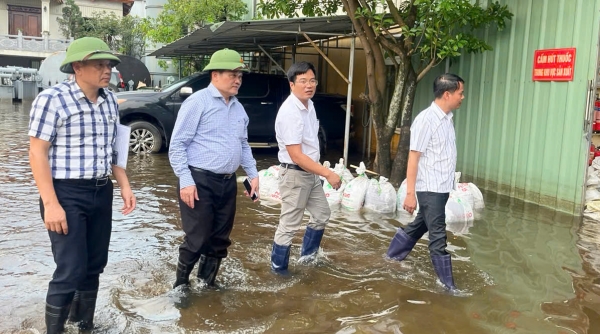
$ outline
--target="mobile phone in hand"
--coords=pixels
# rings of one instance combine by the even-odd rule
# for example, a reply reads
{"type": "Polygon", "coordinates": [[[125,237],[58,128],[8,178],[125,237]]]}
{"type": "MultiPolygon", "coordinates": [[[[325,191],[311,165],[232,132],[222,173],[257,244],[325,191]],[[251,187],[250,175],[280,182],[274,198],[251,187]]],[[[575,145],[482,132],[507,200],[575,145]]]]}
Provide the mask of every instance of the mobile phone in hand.
{"type": "MultiPolygon", "coordinates": [[[[243,184],[245,188],[249,195],[250,194],[252,189],[248,178],[246,178],[243,182],[243,184]]],[[[257,195],[255,192],[251,197],[251,198],[253,201],[257,199],[257,195]]]]}

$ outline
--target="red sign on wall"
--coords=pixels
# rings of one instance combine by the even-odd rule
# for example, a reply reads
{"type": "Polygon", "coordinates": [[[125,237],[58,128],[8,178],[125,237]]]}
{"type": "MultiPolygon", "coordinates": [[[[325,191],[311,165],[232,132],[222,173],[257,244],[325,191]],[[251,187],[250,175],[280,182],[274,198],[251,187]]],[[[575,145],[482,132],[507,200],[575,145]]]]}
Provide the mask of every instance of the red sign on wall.
{"type": "Polygon", "coordinates": [[[575,48],[563,48],[561,49],[548,49],[536,50],[534,54],[533,81],[573,81],[576,50],[575,48]]]}

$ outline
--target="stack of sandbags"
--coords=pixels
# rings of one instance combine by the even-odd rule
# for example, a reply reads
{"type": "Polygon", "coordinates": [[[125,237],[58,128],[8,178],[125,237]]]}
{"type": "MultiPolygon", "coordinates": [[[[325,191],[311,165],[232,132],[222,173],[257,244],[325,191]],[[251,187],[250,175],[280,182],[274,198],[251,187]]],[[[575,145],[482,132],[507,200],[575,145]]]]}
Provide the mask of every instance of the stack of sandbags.
{"type": "MultiPolygon", "coordinates": [[[[474,183],[457,183],[455,190],[451,191],[446,207],[446,222],[459,222],[472,221],[475,215],[473,211],[483,209],[485,206],[482,193],[474,183]]],[[[398,190],[397,195],[397,210],[400,212],[406,212],[403,207],[407,192],[407,182],[405,178],[398,190]]],[[[418,214],[419,206],[417,199],[417,207],[413,214],[414,215],[418,214]]],[[[455,181],[459,181],[460,173],[456,173],[455,181]]]]}
{"type": "Polygon", "coordinates": [[[586,184],[585,201],[586,205],[585,212],[587,216],[600,221],[600,157],[596,157],[592,162],[591,166],[588,167],[587,174],[586,184]]]}

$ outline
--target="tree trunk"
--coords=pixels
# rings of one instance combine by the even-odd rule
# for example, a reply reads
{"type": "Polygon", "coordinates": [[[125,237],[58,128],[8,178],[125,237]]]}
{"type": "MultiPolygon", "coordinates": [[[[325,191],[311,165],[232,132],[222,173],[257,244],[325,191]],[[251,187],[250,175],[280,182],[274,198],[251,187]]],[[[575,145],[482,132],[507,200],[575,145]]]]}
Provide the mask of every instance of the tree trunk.
{"type": "MultiPolygon", "coordinates": [[[[385,129],[385,121],[383,121],[381,117],[372,117],[373,121],[376,138],[376,145],[375,170],[381,175],[388,177],[390,174],[392,160],[390,152],[391,144],[391,135],[388,135],[385,129]]],[[[371,104],[371,111],[372,115],[377,115],[383,112],[383,107],[381,103],[371,104]]]]}
{"type": "MultiPolygon", "coordinates": [[[[403,92],[406,86],[407,66],[405,66],[406,62],[401,62],[397,69],[394,85],[394,88],[388,108],[386,117],[375,117],[374,120],[377,142],[377,151],[376,160],[379,174],[389,178],[392,172],[391,142],[396,129],[403,105],[403,92]]],[[[381,107],[381,112],[384,112],[383,107],[381,107]]],[[[382,91],[381,96],[385,96],[382,91]]]]}
{"type": "Polygon", "coordinates": [[[396,155],[393,163],[390,180],[390,183],[397,187],[405,179],[408,160],[408,155],[410,148],[410,129],[412,122],[412,112],[413,106],[417,83],[415,74],[412,68],[408,70],[408,74],[406,77],[405,88],[403,92],[402,116],[400,124],[401,132],[396,155]]]}

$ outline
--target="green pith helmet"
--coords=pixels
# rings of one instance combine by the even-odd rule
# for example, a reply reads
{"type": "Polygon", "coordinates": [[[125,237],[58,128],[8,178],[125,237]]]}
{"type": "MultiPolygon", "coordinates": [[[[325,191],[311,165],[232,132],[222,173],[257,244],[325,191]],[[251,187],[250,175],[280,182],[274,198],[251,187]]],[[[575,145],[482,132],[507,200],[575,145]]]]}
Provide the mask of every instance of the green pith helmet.
{"type": "Polygon", "coordinates": [[[221,50],[214,52],[210,59],[209,63],[204,69],[204,71],[213,70],[238,70],[242,71],[249,72],[247,65],[243,61],[241,55],[236,51],[225,48],[221,50]]]}
{"type": "Polygon", "coordinates": [[[86,60],[94,60],[98,59],[103,60],[110,60],[113,67],[120,63],[120,59],[116,56],[113,53],[105,42],[100,39],[93,37],[83,37],[74,41],[68,46],[65,59],[62,63],[60,67],[61,72],[72,74],[75,74],[71,63],[86,60]]]}

